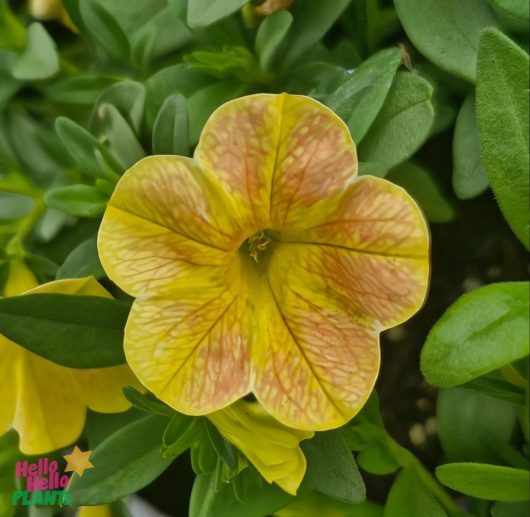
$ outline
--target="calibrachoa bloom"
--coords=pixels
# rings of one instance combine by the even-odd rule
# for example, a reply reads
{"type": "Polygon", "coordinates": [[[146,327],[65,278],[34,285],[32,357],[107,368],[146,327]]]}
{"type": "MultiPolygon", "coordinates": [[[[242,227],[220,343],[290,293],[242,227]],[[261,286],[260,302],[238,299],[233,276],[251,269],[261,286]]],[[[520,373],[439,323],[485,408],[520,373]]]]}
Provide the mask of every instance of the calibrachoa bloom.
{"type": "Polygon", "coordinates": [[[370,395],[379,369],[379,332],[407,320],[423,304],[428,282],[428,229],[419,208],[403,189],[376,177],[357,177],[356,149],[346,126],[334,113],[308,96],[260,94],[236,99],[220,107],[206,123],[193,159],[177,156],[156,156],[143,159],[126,172],[117,185],[103,218],[98,240],[101,261],[111,280],[136,298],[126,325],[124,346],[128,363],[146,388],[178,411],[193,415],[209,414],[252,392],[267,412],[288,427],[318,431],[340,426],[356,414],[370,395]]]}
{"type": "MultiPolygon", "coordinates": [[[[0,424],[0,435],[13,426],[20,436],[20,450],[26,454],[42,454],[68,445],[78,438],[84,426],[87,407],[93,410],[104,413],[123,412],[131,406],[122,393],[122,387],[128,384],[139,385],[127,365],[108,368],[79,370],[61,366],[28,351],[0,334],[0,424]]],[[[111,296],[93,277],[55,281],[36,287],[37,282],[30,270],[20,261],[12,261],[4,292],[5,296],[39,293],[52,293],[103,296],[111,296]]]]}
{"type": "Polygon", "coordinates": [[[277,484],[288,493],[295,494],[304,476],[307,464],[306,459],[299,446],[299,442],[312,437],[314,433],[310,431],[297,430],[285,427],[265,412],[258,402],[239,401],[224,409],[209,414],[208,418],[217,428],[221,434],[241,451],[256,468],[267,482],[277,484]]]}

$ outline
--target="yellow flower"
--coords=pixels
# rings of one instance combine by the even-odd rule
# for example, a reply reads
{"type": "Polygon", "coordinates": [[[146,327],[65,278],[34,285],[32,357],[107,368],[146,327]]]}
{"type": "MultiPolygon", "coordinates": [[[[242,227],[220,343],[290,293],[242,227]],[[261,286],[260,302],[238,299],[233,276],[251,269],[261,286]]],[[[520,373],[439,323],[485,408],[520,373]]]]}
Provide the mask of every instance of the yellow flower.
{"type": "Polygon", "coordinates": [[[62,0],[29,0],[29,11],[31,16],[39,20],[53,20],[55,19],[59,21],[68,28],[74,32],[78,32],[77,28],[74,24],[64,6],[62,0]]]}
{"type": "Polygon", "coordinates": [[[267,482],[277,484],[288,493],[295,494],[305,474],[307,462],[299,446],[299,442],[312,437],[314,433],[310,431],[304,431],[287,428],[268,415],[258,403],[239,401],[226,408],[209,414],[208,418],[225,438],[239,449],[257,469],[267,482]]]}
{"type": "Polygon", "coordinates": [[[427,292],[429,240],[427,225],[417,205],[404,190],[385,180],[368,176],[356,177],[357,163],[355,147],[347,127],[332,111],[311,98],[292,95],[255,94],[222,105],[206,123],[193,159],[176,156],[146,157],[127,171],[118,183],[104,215],[98,238],[100,258],[108,276],[135,299],[125,330],[125,352],[128,363],[144,385],[177,411],[196,416],[222,409],[251,391],[269,414],[289,427],[315,431],[338,427],[353,417],[366,402],[379,370],[379,332],[407,320],[421,305],[427,292]]]}
{"type": "Polygon", "coordinates": [[[76,517],[113,517],[114,515],[111,505],[105,504],[107,505],[87,506],[80,507],[76,517]]]}
{"type": "MultiPolygon", "coordinates": [[[[125,384],[139,385],[127,365],[108,368],[79,370],[63,367],[28,351],[0,334],[0,424],[0,435],[12,427],[17,431],[20,437],[20,450],[26,454],[43,454],[68,445],[79,437],[84,426],[87,407],[102,413],[123,412],[131,406],[120,391],[125,384]]],[[[12,261],[4,292],[6,296],[35,293],[54,293],[101,296],[111,296],[93,277],[55,281],[36,287],[37,281],[21,260],[12,261]]]]}
{"type": "Polygon", "coordinates": [[[258,5],[254,6],[254,11],[258,14],[264,16],[269,15],[278,10],[283,9],[288,9],[292,5],[294,0],[266,0],[258,5]]]}

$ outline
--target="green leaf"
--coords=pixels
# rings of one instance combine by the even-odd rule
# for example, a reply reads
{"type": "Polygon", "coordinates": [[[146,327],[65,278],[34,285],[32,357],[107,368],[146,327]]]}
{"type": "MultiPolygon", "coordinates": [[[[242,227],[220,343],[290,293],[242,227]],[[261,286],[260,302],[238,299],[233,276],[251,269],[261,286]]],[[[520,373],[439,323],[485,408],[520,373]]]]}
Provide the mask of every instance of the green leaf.
{"type": "Polygon", "coordinates": [[[477,391],[498,399],[517,405],[524,405],[525,398],[524,395],[524,391],[509,382],[499,379],[482,376],[483,377],[478,377],[462,385],[463,388],[477,391]]]}
{"type": "Polygon", "coordinates": [[[73,368],[96,368],[119,365],[125,362],[123,350],[123,331],[130,307],[119,301],[102,297],[39,293],[0,299],[0,333],[26,349],[61,365],[73,368]]]}
{"type": "Polygon", "coordinates": [[[294,19],[291,27],[282,47],[284,54],[282,62],[283,68],[287,69],[293,65],[297,59],[312,47],[317,44],[333,25],[351,1],[352,0],[334,0],[334,2],[318,0],[304,0],[295,2],[291,11],[294,19]]]}
{"type": "Polygon", "coordinates": [[[151,393],[141,393],[131,386],[125,386],[123,389],[124,396],[137,408],[145,412],[171,417],[175,416],[175,411],[164,403],[159,400],[151,393]]]}
{"type": "Polygon", "coordinates": [[[104,89],[115,83],[117,79],[113,77],[105,75],[86,74],[81,76],[54,82],[43,90],[47,98],[56,102],[89,105],[93,104],[104,89]]]}
{"type": "Polygon", "coordinates": [[[145,414],[135,408],[131,408],[127,410],[119,413],[109,413],[105,414],[96,412],[89,409],[87,412],[84,434],[86,434],[89,449],[93,450],[103,442],[107,438],[117,431],[133,422],[145,417],[145,414]]]}
{"type": "Polygon", "coordinates": [[[386,171],[406,160],[415,153],[428,137],[434,118],[434,110],[430,101],[433,93],[432,86],[425,80],[414,74],[406,72],[398,72],[396,76],[382,108],[371,126],[358,150],[360,159],[365,162],[373,162],[381,164],[386,171]]]}
{"type": "Polygon", "coordinates": [[[408,517],[447,517],[447,514],[432,494],[420,479],[412,468],[407,468],[402,471],[393,484],[386,503],[383,517],[402,517],[406,515],[408,517]]]}
{"type": "Polygon", "coordinates": [[[527,502],[509,503],[511,502],[496,502],[491,509],[491,513],[492,517],[528,517],[530,514],[530,504],[527,502]]]}
{"type": "Polygon", "coordinates": [[[188,131],[188,117],[186,100],[183,95],[176,93],[167,98],[162,105],[153,126],[152,139],[152,148],[154,154],[171,154],[187,156],[189,152],[188,131]]]}
{"type": "Polygon", "coordinates": [[[325,103],[347,123],[354,141],[358,146],[381,109],[389,91],[398,67],[401,62],[401,53],[399,49],[394,48],[380,51],[368,59],[355,69],[347,79],[326,99],[325,103]]]}
{"type": "Polygon", "coordinates": [[[384,447],[382,443],[374,443],[374,444],[362,449],[357,456],[357,463],[362,469],[369,473],[377,475],[386,475],[395,472],[400,466],[394,459],[388,450],[384,447]]]}
{"type": "Polygon", "coordinates": [[[442,387],[449,387],[464,383],[474,378],[487,373],[529,354],[528,282],[514,282],[488,285],[464,295],[452,305],[431,329],[421,354],[421,368],[424,375],[431,384],[442,387]]]}
{"type": "Polygon", "coordinates": [[[300,444],[308,463],[307,470],[302,485],[302,489],[312,489],[339,501],[353,504],[361,502],[365,499],[366,493],[364,484],[354,459],[347,445],[338,431],[317,432],[312,439],[304,441],[300,444]]]}
{"type": "Polygon", "coordinates": [[[437,421],[438,433],[447,461],[476,461],[492,463],[498,463],[500,459],[499,450],[501,444],[509,444],[517,421],[515,409],[512,405],[482,393],[458,387],[440,390],[437,402],[437,421]]]}
{"type": "Polygon", "coordinates": [[[89,238],[81,243],[72,250],[58,270],[56,274],[56,279],[81,278],[88,276],[93,276],[98,279],[105,278],[105,273],[99,259],[97,248],[96,238],[89,238]]]}
{"type": "Polygon", "coordinates": [[[480,40],[477,77],[476,106],[482,156],[491,185],[502,212],[515,234],[528,249],[529,245],[529,125],[528,115],[529,105],[528,93],[529,71],[529,56],[505,35],[494,29],[487,29],[480,40]]]}
{"type": "Polygon", "coordinates": [[[452,181],[454,190],[457,196],[461,199],[467,199],[472,198],[480,194],[487,189],[489,182],[488,177],[484,168],[481,157],[478,128],[475,113],[475,105],[473,95],[469,94],[464,102],[457,116],[453,140],[453,172],[452,181]]]}
{"type": "Polygon", "coordinates": [[[112,175],[108,168],[112,169],[115,173],[123,170],[123,166],[118,163],[106,147],[87,131],[83,128],[71,120],[65,117],[57,117],[55,125],[55,129],[65,148],[72,158],[82,169],[87,174],[97,178],[116,180],[117,175],[112,175]]]}
{"type": "Polygon", "coordinates": [[[430,173],[425,169],[411,162],[405,162],[394,169],[387,175],[387,179],[403,187],[420,205],[428,220],[434,223],[444,223],[452,220],[455,216],[455,212],[452,206],[443,195],[437,183],[430,173]]]}
{"type": "Polygon", "coordinates": [[[530,481],[530,474],[528,470],[516,469],[509,467],[476,463],[451,463],[437,467],[435,473],[440,482],[452,489],[470,496],[482,499],[500,501],[527,501],[530,497],[529,487],[530,481]]]}
{"type": "Polygon", "coordinates": [[[31,211],[35,203],[34,199],[25,195],[8,192],[0,192],[0,222],[19,219],[29,214],[31,211]]]}
{"type": "Polygon", "coordinates": [[[395,0],[395,7],[407,35],[420,52],[442,69],[468,81],[473,82],[475,78],[478,45],[481,33],[484,28],[497,25],[496,20],[487,2],[483,0],[424,0],[420,2],[413,0],[395,0]]]}
{"type": "Polygon", "coordinates": [[[208,26],[240,9],[249,0],[188,0],[187,21],[190,27],[195,28],[208,26]]]}
{"type": "Polygon", "coordinates": [[[252,468],[246,468],[238,474],[231,484],[223,484],[217,491],[215,475],[201,474],[196,477],[193,487],[190,502],[190,517],[264,517],[283,507],[294,498],[275,485],[266,483],[252,468]],[[234,482],[237,486],[237,496],[234,490],[234,482]]]}
{"type": "Polygon", "coordinates": [[[172,458],[163,458],[161,454],[162,433],[168,421],[166,417],[152,415],[138,420],[122,428],[114,433],[97,446],[91,455],[90,460],[94,468],[84,472],[82,477],[74,476],[69,486],[69,491],[72,497],[72,504],[76,506],[87,505],[96,505],[109,503],[139,490],[157,478],[172,462],[172,458]]]}
{"type": "Polygon", "coordinates": [[[134,132],[120,112],[114,105],[105,103],[98,106],[97,115],[102,136],[108,143],[109,148],[113,155],[127,168],[131,167],[135,163],[145,156],[144,150],[140,144],[134,132]]]}
{"type": "Polygon", "coordinates": [[[245,92],[246,86],[234,81],[226,81],[224,82],[218,82],[211,85],[196,92],[188,98],[188,114],[190,123],[189,134],[190,144],[197,144],[204,125],[211,114],[222,104],[240,96],[245,92]]]}
{"type": "Polygon", "coordinates": [[[56,188],[47,192],[44,199],[47,205],[51,207],[71,215],[83,217],[99,217],[105,210],[108,200],[108,196],[98,188],[93,186],[80,184],[56,188]]]}
{"type": "Polygon", "coordinates": [[[204,422],[207,437],[218,456],[231,468],[237,468],[237,459],[236,452],[231,444],[221,435],[217,429],[209,420],[205,419],[204,422]]]}
{"type": "Polygon", "coordinates": [[[164,430],[162,442],[163,446],[162,453],[163,457],[169,457],[174,458],[180,455],[187,449],[199,438],[198,433],[200,428],[201,420],[190,416],[174,412],[173,416],[164,430]]]}
{"type": "Polygon", "coordinates": [[[286,36],[293,21],[293,17],[290,12],[282,9],[264,18],[259,27],[256,37],[255,46],[256,52],[259,57],[260,66],[264,69],[269,69],[274,59],[278,52],[280,46],[286,36]]]}
{"type": "Polygon", "coordinates": [[[126,35],[118,22],[102,3],[97,0],[83,0],[79,2],[79,8],[84,27],[92,40],[98,43],[107,53],[112,58],[123,63],[129,63],[130,45],[126,35]]]}
{"type": "Polygon", "coordinates": [[[503,26],[504,26],[510,31],[525,33],[527,34],[529,29],[530,9],[529,3],[525,0],[489,0],[490,5],[491,5],[499,18],[503,26]]]}
{"type": "Polygon", "coordinates": [[[17,461],[22,460],[22,455],[19,451],[19,440],[17,434],[13,429],[0,436],[0,517],[12,517],[17,509],[12,503],[12,493],[17,489],[15,476],[16,470],[16,465],[17,461]]]}
{"type": "Polygon", "coordinates": [[[59,61],[54,41],[49,35],[41,23],[35,22],[28,27],[28,34],[27,47],[23,54],[17,60],[12,70],[13,76],[19,80],[39,80],[48,78],[56,74],[59,70],[59,61]]]}

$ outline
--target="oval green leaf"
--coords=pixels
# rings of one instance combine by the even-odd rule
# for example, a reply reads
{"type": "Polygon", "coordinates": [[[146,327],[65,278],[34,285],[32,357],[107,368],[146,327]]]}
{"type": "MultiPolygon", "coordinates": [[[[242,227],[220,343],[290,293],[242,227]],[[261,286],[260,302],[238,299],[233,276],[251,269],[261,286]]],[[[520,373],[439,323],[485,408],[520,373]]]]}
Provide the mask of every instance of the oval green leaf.
{"type": "Polygon", "coordinates": [[[123,348],[123,333],[129,310],[129,305],[116,300],[95,296],[84,296],[57,294],[28,294],[21,296],[9,297],[0,299],[0,333],[12,341],[34,353],[59,364],[73,368],[98,368],[117,365],[125,363],[123,348]]]}
{"type": "Polygon", "coordinates": [[[442,387],[456,386],[528,355],[529,351],[529,314],[528,283],[522,282],[487,285],[464,295],[453,304],[431,329],[421,354],[421,369],[426,379],[432,384],[442,387]]]}
{"type": "Polygon", "coordinates": [[[59,187],[47,192],[44,199],[48,206],[74,216],[85,217],[99,217],[105,210],[108,200],[108,196],[97,187],[80,184],[63,187],[59,187]]]}
{"type": "Polygon", "coordinates": [[[529,485],[530,481],[530,471],[502,466],[477,463],[450,463],[438,467],[435,472],[440,482],[452,489],[470,496],[480,499],[499,501],[526,501],[530,499],[529,485]]]}
{"type": "Polygon", "coordinates": [[[477,77],[476,107],[481,149],[485,167],[493,190],[502,212],[514,232],[524,245],[529,249],[529,121],[528,117],[529,105],[528,93],[529,71],[529,56],[515,43],[496,29],[487,29],[480,41],[477,77]]]}

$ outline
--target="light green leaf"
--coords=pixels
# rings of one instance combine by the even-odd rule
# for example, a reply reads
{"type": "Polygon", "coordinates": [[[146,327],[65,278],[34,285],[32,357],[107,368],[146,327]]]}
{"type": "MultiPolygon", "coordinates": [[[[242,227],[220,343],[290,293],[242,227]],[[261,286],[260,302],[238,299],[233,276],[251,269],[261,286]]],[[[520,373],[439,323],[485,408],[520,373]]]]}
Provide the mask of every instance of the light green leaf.
{"type": "Polygon", "coordinates": [[[264,18],[259,27],[256,37],[255,46],[261,67],[265,69],[269,69],[271,64],[276,56],[280,46],[287,34],[294,18],[289,11],[283,10],[279,10],[264,18]]]}
{"type": "Polygon", "coordinates": [[[421,354],[421,369],[427,380],[436,386],[449,387],[462,384],[474,378],[487,373],[529,354],[529,316],[528,283],[520,282],[488,285],[464,295],[453,304],[431,329],[421,354]]]}
{"type": "Polygon", "coordinates": [[[188,0],[188,9],[187,20],[190,27],[195,28],[208,26],[240,9],[249,0],[188,0]]]}
{"type": "Polygon", "coordinates": [[[85,217],[99,217],[105,210],[108,200],[108,196],[103,191],[96,187],[82,184],[56,188],[47,192],[44,199],[48,206],[74,216],[85,217]]]}
{"type": "Polygon", "coordinates": [[[136,421],[115,432],[97,446],[91,455],[90,461],[96,468],[85,471],[82,477],[74,476],[69,486],[69,491],[72,497],[72,504],[76,506],[87,505],[97,505],[113,502],[142,488],[158,477],[170,464],[174,458],[163,458],[161,454],[162,433],[168,421],[167,417],[152,415],[136,421]]]}
{"type": "Polygon", "coordinates": [[[412,468],[407,468],[402,471],[393,484],[386,503],[383,517],[402,517],[406,515],[408,517],[448,517],[443,508],[433,495],[419,478],[412,468]]]}
{"type": "Polygon", "coordinates": [[[357,456],[357,463],[362,469],[369,473],[377,475],[386,475],[395,472],[400,466],[394,459],[388,450],[380,443],[374,443],[374,444],[362,449],[357,456]]]}
{"type": "Polygon", "coordinates": [[[93,276],[98,279],[105,278],[105,273],[100,262],[97,250],[96,238],[89,238],[81,243],[72,250],[58,270],[56,274],[56,279],[81,278],[88,276],[93,276]]]}
{"type": "Polygon", "coordinates": [[[98,140],[86,130],[71,120],[65,117],[57,117],[55,125],[55,129],[65,148],[75,162],[81,167],[83,172],[91,176],[98,178],[115,181],[118,177],[116,173],[122,171],[124,167],[118,163],[107,148],[98,140]]]}
{"type": "Polygon", "coordinates": [[[516,469],[509,467],[476,463],[451,463],[437,467],[435,473],[440,482],[452,489],[470,496],[482,499],[498,501],[527,501],[530,497],[529,487],[530,481],[530,474],[528,470],[516,469]]]}
{"type": "Polygon", "coordinates": [[[432,86],[425,80],[414,74],[406,72],[398,72],[382,108],[370,128],[358,150],[359,158],[365,162],[374,162],[380,164],[387,171],[404,161],[415,153],[428,137],[434,118],[434,110],[430,101],[433,93],[432,86]]]}
{"type": "Polygon", "coordinates": [[[0,333],[12,341],[38,355],[64,366],[75,368],[96,368],[119,365],[125,362],[123,347],[123,333],[129,310],[128,305],[116,300],[95,296],[84,296],[57,294],[39,294],[0,298],[0,333]]]}
{"type": "Polygon", "coordinates": [[[51,100],[63,103],[82,104],[92,105],[100,94],[102,90],[116,82],[115,78],[105,75],[86,74],[81,76],[70,78],[55,82],[46,87],[44,91],[47,98],[51,100]]]}
{"type": "Polygon", "coordinates": [[[512,30],[517,32],[528,33],[529,28],[530,10],[530,6],[528,0],[489,0],[490,5],[493,7],[501,22],[508,30],[512,30]]]}
{"type": "Polygon", "coordinates": [[[155,120],[152,135],[152,148],[154,154],[171,154],[187,156],[189,152],[188,131],[188,117],[186,100],[183,95],[176,93],[167,98],[164,102],[155,120]]]}
{"type": "Polygon", "coordinates": [[[411,162],[405,162],[394,169],[387,175],[387,179],[405,188],[410,195],[416,199],[429,221],[435,223],[444,223],[452,220],[455,216],[455,212],[452,206],[444,196],[435,180],[427,170],[411,162]]]}
{"type": "Polygon", "coordinates": [[[437,421],[438,433],[447,461],[474,461],[498,463],[501,458],[499,454],[499,445],[508,444],[513,433],[517,420],[515,409],[512,405],[478,392],[459,387],[455,388],[441,389],[437,400],[437,421]]]}
{"type": "Polygon", "coordinates": [[[524,391],[511,383],[503,380],[486,376],[478,377],[462,385],[462,387],[479,392],[494,398],[511,403],[511,404],[523,406],[525,400],[524,391]]]}
{"type": "Polygon", "coordinates": [[[365,499],[366,491],[363,481],[351,452],[338,431],[317,432],[312,439],[301,442],[301,447],[306,457],[308,465],[301,489],[312,489],[339,501],[353,504],[361,502],[365,499]]]}
{"type": "Polygon", "coordinates": [[[487,29],[480,40],[477,77],[476,106],[482,156],[491,185],[502,212],[515,234],[528,249],[529,245],[529,103],[528,94],[529,72],[529,56],[511,40],[496,29],[487,29]]]}
{"type": "Polygon", "coordinates": [[[48,78],[59,72],[59,61],[54,41],[49,35],[41,23],[35,22],[29,26],[28,31],[27,48],[15,63],[12,72],[13,76],[19,80],[39,80],[48,78]]]}
{"type": "Polygon", "coordinates": [[[299,57],[320,41],[336,21],[351,1],[352,0],[337,0],[331,1],[313,0],[295,1],[291,11],[294,19],[288,35],[282,46],[285,52],[282,63],[285,70],[292,66],[299,57]]]}
{"type": "Polygon", "coordinates": [[[453,140],[453,172],[452,181],[454,190],[457,196],[461,199],[467,199],[472,198],[480,194],[487,189],[489,182],[488,177],[484,168],[481,157],[478,128],[475,113],[475,106],[473,95],[469,94],[464,102],[457,116],[453,140]]]}
{"type": "Polygon", "coordinates": [[[134,406],[142,411],[170,417],[170,418],[174,416],[176,412],[170,407],[156,398],[152,393],[142,393],[131,386],[124,386],[123,391],[124,395],[134,406]]]}
{"type": "Polygon", "coordinates": [[[330,95],[325,99],[325,103],[347,123],[354,141],[358,146],[381,109],[390,89],[398,67],[401,62],[401,53],[399,49],[395,48],[380,51],[357,67],[345,81],[330,95]]]}
{"type": "Polygon", "coordinates": [[[442,69],[466,80],[473,82],[475,78],[477,53],[481,32],[485,27],[496,26],[497,22],[487,2],[483,0],[423,0],[419,2],[415,0],[395,0],[395,7],[407,35],[420,52],[442,69]]]}
{"type": "Polygon", "coordinates": [[[145,152],[138,140],[134,132],[120,112],[114,105],[105,103],[98,106],[96,116],[98,120],[102,137],[108,142],[109,149],[112,153],[127,169],[145,156],[145,152]]]}

